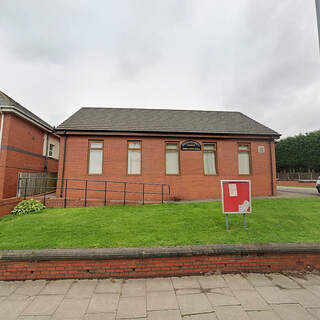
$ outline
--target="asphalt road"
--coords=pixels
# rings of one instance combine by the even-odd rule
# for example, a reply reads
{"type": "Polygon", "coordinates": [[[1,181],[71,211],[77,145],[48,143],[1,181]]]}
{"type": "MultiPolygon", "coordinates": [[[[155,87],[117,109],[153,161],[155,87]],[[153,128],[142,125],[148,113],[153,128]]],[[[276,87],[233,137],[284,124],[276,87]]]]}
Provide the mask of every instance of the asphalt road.
{"type": "Polygon", "coordinates": [[[291,187],[277,186],[278,196],[279,197],[293,198],[308,197],[319,197],[320,199],[320,195],[315,187],[314,188],[296,187],[291,187]]]}

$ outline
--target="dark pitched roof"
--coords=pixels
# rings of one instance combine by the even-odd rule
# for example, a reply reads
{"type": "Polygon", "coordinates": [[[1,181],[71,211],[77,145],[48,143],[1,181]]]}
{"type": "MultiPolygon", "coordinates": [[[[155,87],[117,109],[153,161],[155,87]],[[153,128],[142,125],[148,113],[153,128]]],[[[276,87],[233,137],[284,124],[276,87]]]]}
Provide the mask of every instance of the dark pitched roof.
{"type": "Polygon", "coordinates": [[[0,91],[0,107],[9,107],[21,114],[34,121],[45,127],[50,130],[54,129],[48,123],[44,121],[26,108],[21,105],[4,93],[0,91]]]}
{"type": "Polygon", "coordinates": [[[215,111],[179,110],[157,109],[111,108],[82,108],[57,127],[57,130],[96,131],[117,131],[171,133],[231,134],[280,136],[280,134],[250,118],[239,112],[215,111]]]}

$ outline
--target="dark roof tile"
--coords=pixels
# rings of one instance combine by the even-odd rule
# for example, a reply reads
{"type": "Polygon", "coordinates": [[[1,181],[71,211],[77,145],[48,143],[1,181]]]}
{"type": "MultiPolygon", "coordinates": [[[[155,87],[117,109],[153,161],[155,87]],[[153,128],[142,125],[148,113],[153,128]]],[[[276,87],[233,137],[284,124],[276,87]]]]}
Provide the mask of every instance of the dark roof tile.
{"type": "Polygon", "coordinates": [[[280,134],[239,112],[216,111],[179,110],[157,109],[111,108],[88,108],[86,107],[79,110],[57,127],[57,130],[92,131],[114,131],[147,132],[170,133],[190,133],[213,134],[231,134],[280,136],[280,134]]]}

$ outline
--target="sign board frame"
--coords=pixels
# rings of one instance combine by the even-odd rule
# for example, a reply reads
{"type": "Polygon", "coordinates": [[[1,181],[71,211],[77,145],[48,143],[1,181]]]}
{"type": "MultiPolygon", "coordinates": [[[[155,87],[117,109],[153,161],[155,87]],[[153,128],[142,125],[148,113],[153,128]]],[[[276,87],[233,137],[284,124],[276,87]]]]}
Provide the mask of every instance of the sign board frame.
{"type": "Polygon", "coordinates": [[[192,140],[188,140],[181,143],[181,151],[201,151],[201,144],[199,142],[192,140]]]}
{"type": "Polygon", "coordinates": [[[252,212],[251,190],[251,180],[220,180],[221,184],[221,190],[222,206],[223,215],[224,213],[226,216],[226,226],[227,230],[229,228],[228,219],[228,215],[231,214],[242,214],[243,216],[243,221],[244,227],[246,227],[245,216],[247,214],[251,214],[252,212]],[[249,200],[248,198],[249,204],[249,211],[241,212],[240,210],[236,211],[231,211],[229,212],[225,211],[224,191],[224,189],[223,187],[225,183],[235,183],[233,184],[242,183],[247,183],[248,185],[248,194],[249,200]]]}

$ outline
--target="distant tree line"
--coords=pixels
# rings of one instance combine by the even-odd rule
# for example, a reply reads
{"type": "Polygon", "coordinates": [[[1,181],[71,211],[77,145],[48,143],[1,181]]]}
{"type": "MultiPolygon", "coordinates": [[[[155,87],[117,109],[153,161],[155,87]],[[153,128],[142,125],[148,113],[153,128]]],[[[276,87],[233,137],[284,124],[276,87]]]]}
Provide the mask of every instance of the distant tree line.
{"type": "Polygon", "coordinates": [[[320,130],[308,133],[282,139],[277,143],[276,148],[276,161],[277,171],[299,171],[303,172],[312,171],[320,172],[320,130]]]}

